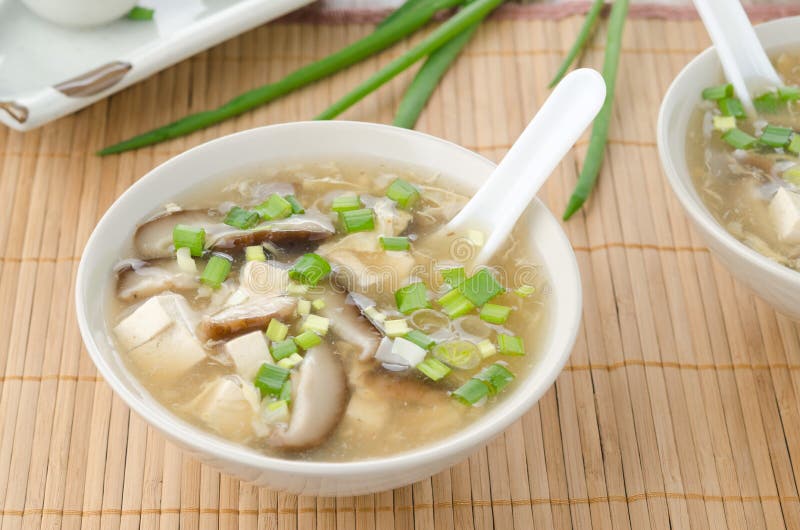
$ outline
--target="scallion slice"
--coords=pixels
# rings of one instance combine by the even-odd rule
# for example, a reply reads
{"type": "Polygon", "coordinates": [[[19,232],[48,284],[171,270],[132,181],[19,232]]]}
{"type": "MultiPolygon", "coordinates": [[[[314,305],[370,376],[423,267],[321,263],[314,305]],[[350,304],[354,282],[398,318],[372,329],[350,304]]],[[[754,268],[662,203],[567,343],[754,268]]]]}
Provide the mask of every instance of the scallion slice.
{"type": "Polygon", "coordinates": [[[256,261],[265,262],[266,260],[266,256],[264,250],[264,248],[260,245],[246,247],[245,252],[246,261],[256,261]]]}
{"type": "Polygon", "coordinates": [[[530,285],[521,285],[513,292],[518,296],[522,298],[526,298],[533,294],[536,290],[534,286],[530,285]]]}
{"type": "Polygon", "coordinates": [[[315,286],[317,283],[331,272],[331,266],[324,258],[314,253],[307,253],[299,258],[288,272],[289,277],[293,280],[300,282],[307,285],[315,286]]]}
{"type": "Polygon", "coordinates": [[[753,99],[753,105],[758,113],[767,114],[773,114],[777,112],[779,107],[780,101],[778,94],[771,92],[767,92],[753,99]]]}
{"type": "Polygon", "coordinates": [[[514,378],[514,374],[501,364],[495,363],[484,368],[475,378],[485,383],[489,389],[489,393],[492,395],[496,394],[511,382],[514,378]]]}
{"type": "Polygon", "coordinates": [[[510,315],[512,308],[510,307],[496,304],[486,303],[481,309],[479,315],[482,320],[494,324],[504,324],[510,315]]]}
{"type": "Polygon", "coordinates": [[[260,217],[258,212],[244,209],[238,206],[233,206],[228,212],[224,220],[224,223],[230,226],[242,229],[248,229],[256,225],[259,221],[260,217]]]}
{"type": "Polygon", "coordinates": [[[734,89],[731,83],[706,88],[702,92],[702,98],[706,100],[714,100],[714,101],[732,97],[734,94],[734,89]]]}
{"type": "Polygon", "coordinates": [[[449,366],[463,370],[469,370],[478,366],[482,359],[477,347],[474,343],[464,340],[453,340],[437,344],[432,350],[433,356],[449,366]]]}
{"type": "Polygon", "coordinates": [[[719,100],[718,104],[721,111],[723,115],[728,116],[733,116],[737,118],[742,118],[746,117],[744,109],[739,99],[731,97],[719,100]]]}
{"type": "Polygon", "coordinates": [[[729,130],[722,134],[721,138],[736,149],[749,149],[755,145],[759,140],[738,128],[734,128],[729,130]]]}
{"type": "Polygon", "coordinates": [[[197,273],[197,267],[196,263],[192,257],[190,249],[187,247],[176,248],[176,259],[178,266],[182,272],[193,274],[197,273]]]}
{"type": "Polygon", "coordinates": [[[305,319],[302,325],[302,331],[310,331],[322,336],[327,334],[330,323],[329,319],[318,315],[310,314],[305,319]]]}
{"type": "Polygon", "coordinates": [[[498,334],[497,339],[499,353],[507,355],[511,355],[518,356],[525,355],[525,351],[523,339],[519,337],[505,334],[498,334]]]}
{"type": "Polygon", "coordinates": [[[408,237],[402,237],[398,236],[394,237],[380,236],[379,239],[381,245],[384,250],[391,251],[402,251],[410,249],[410,241],[408,237]]]}
{"type": "Polygon", "coordinates": [[[148,21],[153,20],[154,14],[155,9],[139,6],[135,6],[126,14],[127,18],[131,20],[142,21],[148,21]]]}
{"type": "Polygon", "coordinates": [[[339,218],[343,228],[346,232],[351,233],[366,231],[370,231],[374,229],[374,219],[373,210],[368,208],[361,208],[363,209],[358,209],[339,212],[339,218]]]}
{"type": "Polygon", "coordinates": [[[391,183],[386,192],[386,196],[396,202],[402,209],[412,209],[420,197],[420,192],[415,186],[402,179],[398,178],[391,183]]]}
{"type": "Polygon", "coordinates": [[[279,361],[298,352],[297,346],[292,339],[287,339],[285,340],[273,342],[270,347],[270,353],[275,361],[279,361]]]}
{"type": "Polygon", "coordinates": [[[292,387],[290,379],[287,379],[282,386],[278,399],[287,403],[291,402],[292,387]]]}
{"type": "Polygon", "coordinates": [[[736,127],[736,118],[732,116],[723,116],[715,115],[712,119],[713,128],[718,131],[723,132],[736,127]]]}
{"type": "Polygon", "coordinates": [[[322,341],[321,337],[314,332],[309,330],[302,333],[294,338],[295,343],[304,350],[308,350],[321,343],[322,341]]]}
{"type": "Polygon", "coordinates": [[[286,369],[290,370],[299,364],[303,361],[303,357],[297,353],[294,353],[284,358],[277,361],[277,365],[286,369]]]}
{"type": "Polygon", "coordinates": [[[791,143],[787,146],[787,150],[796,155],[800,155],[800,134],[795,133],[792,138],[791,143]]]}
{"type": "Polygon", "coordinates": [[[447,284],[453,287],[456,287],[466,279],[466,275],[464,267],[452,267],[454,268],[442,269],[440,272],[441,276],[447,284]]]}
{"type": "Polygon", "coordinates": [[[283,386],[289,377],[290,371],[287,369],[276,365],[264,363],[258,371],[254,381],[255,386],[260,390],[262,396],[279,396],[283,386]]]}
{"type": "Polygon", "coordinates": [[[277,342],[285,340],[288,334],[289,326],[281,322],[275,318],[272,318],[269,323],[266,332],[266,337],[273,342],[277,342]]]}
{"type": "Polygon", "coordinates": [[[762,134],[759,139],[761,143],[771,147],[780,148],[784,147],[790,142],[793,132],[790,128],[767,125],[764,129],[762,134]]]}
{"type": "Polygon", "coordinates": [[[464,295],[457,289],[453,289],[438,299],[438,303],[442,306],[444,312],[452,319],[454,319],[464,315],[474,310],[476,306],[464,295]]]}
{"type": "Polygon", "coordinates": [[[428,350],[436,344],[436,341],[426,334],[419,330],[414,329],[402,337],[412,342],[424,349],[428,350]]]}
{"type": "Polygon", "coordinates": [[[782,173],[782,177],[784,180],[793,184],[796,186],[800,186],[800,165],[796,165],[786,170],[782,173]]]}
{"type": "Polygon", "coordinates": [[[178,224],[173,228],[173,243],[176,250],[184,247],[189,248],[192,256],[197,257],[202,256],[205,240],[205,230],[202,228],[196,228],[188,225],[178,224]]]}
{"type": "Polygon", "coordinates": [[[300,299],[297,303],[297,315],[306,315],[310,314],[311,310],[311,302],[307,300],[300,299]]]}
{"type": "Polygon", "coordinates": [[[496,354],[497,350],[494,344],[489,339],[485,339],[477,344],[479,352],[484,359],[492,356],[496,354]]]}
{"type": "Polygon", "coordinates": [[[207,263],[200,278],[201,282],[213,288],[218,288],[227,277],[231,269],[231,261],[228,259],[219,255],[213,255],[207,263]]]}
{"type": "Polygon", "coordinates": [[[395,293],[395,299],[399,311],[404,314],[409,314],[416,310],[430,307],[426,285],[422,282],[415,282],[399,289],[395,293]]]}
{"type": "Polygon", "coordinates": [[[292,204],[284,198],[276,193],[273,193],[267,200],[253,208],[264,220],[273,220],[285,218],[292,214],[292,204]]]}
{"type": "Polygon", "coordinates": [[[793,101],[800,100],[800,87],[796,86],[786,86],[778,88],[778,95],[782,101],[793,101]]]}
{"type": "Polygon", "coordinates": [[[362,208],[362,203],[358,195],[352,194],[344,194],[334,198],[330,209],[335,212],[341,212],[355,210],[362,208]]]}
{"type": "Polygon", "coordinates": [[[416,366],[417,369],[433,381],[437,381],[441,379],[451,372],[451,369],[445,364],[434,358],[428,358],[416,366]]]}
{"type": "Polygon", "coordinates": [[[319,311],[325,308],[326,307],[325,300],[321,298],[319,298],[312,301],[312,306],[315,310],[319,311]]]}
{"type": "Polygon", "coordinates": [[[292,213],[295,214],[301,214],[305,213],[305,209],[295,196],[291,194],[284,196],[284,199],[291,205],[292,213]]]}
{"type": "Polygon", "coordinates": [[[466,405],[472,406],[488,396],[489,392],[488,386],[483,382],[475,378],[471,378],[465,383],[451,394],[453,397],[466,405]]]}
{"type": "Polygon", "coordinates": [[[493,274],[486,269],[480,269],[479,271],[459,284],[457,288],[469,301],[476,306],[481,306],[497,295],[501,293],[505,290],[501,284],[494,278],[493,274]]]}
{"type": "Polygon", "coordinates": [[[403,337],[411,331],[406,320],[404,319],[396,319],[394,320],[386,320],[384,323],[384,330],[387,336],[392,338],[397,337],[403,337]]]}

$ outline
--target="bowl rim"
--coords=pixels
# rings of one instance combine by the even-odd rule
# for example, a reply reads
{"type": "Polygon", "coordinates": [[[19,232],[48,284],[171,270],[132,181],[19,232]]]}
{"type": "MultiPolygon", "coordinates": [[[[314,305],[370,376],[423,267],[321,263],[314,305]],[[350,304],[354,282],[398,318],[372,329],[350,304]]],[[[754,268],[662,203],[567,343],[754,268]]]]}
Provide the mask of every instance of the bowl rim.
{"type": "MultiPolygon", "coordinates": [[[[689,180],[687,167],[679,168],[668,148],[669,144],[668,114],[680,104],[678,93],[682,85],[689,84],[694,70],[700,68],[700,64],[716,53],[713,44],[701,52],[685,65],[671,83],[661,102],[657,122],[657,144],[660,159],[669,183],[684,209],[695,222],[716,241],[723,245],[726,250],[743,258],[751,265],[779,277],[786,282],[795,283],[800,287],[800,272],[780,264],[759,253],[734,237],[715,219],[695,192],[693,183],[689,180]]],[[[781,18],[755,25],[755,29],[759,38],[765,37],[767,33],[777,27],[790,26],[800,26],[800,15],[781,18]]],[[[681,146],[685,149],[685,143],[681,146]]]]}
{"type": "MultiPolygon", "coordinates": [[[[389,456],[342,462],[293,460],[256,453],[253,449],[228,440],[190,424],[166,411],[171,424],[161,424],[161,412],[128,389],[104,358],[93,336],[86,309],[88,300],[83,295],[86,289],[89,251],[98,244],[100,230],[113,210],[138,188],[147,185],[178,162],[212,146],[232,142],[263,130],[293,127],[353,127],[364,128],[378,134],[391,134],[420,138],[425,141],[439,144],[450,150],[457,150],[492,168],[494,163],[481,155],[457,144],[429,134],[388,125],[353,121],[338,120],[289,122],[243,130],[202,143],[171,158],[153,168],[124,191],[112,204],[97,223],[84,248],[77,272],[75,287],[76,314],[83,341],[90,356],[103,378],[126,404],[150,425],[194,452],[213,456],[218,461],[230,461],[259,470],[281,472],[310,477],[333,477],[345,474],[377,474],[434,464],[460,452],[471,449],[499,434],[530,409],[553,384],[571,355],[582,320],[582,285],[577,259],[565,232],[548,208],[538,198],[532,203],[552,222],[555,242],[566,251],[567,268],[558,270],[560,276],[566,275],[574,285],[574,297],[569,297],[563,320],[570,329],[568,336],[562,338],[564,347],[559,353],[560,357],[548,362],[543,372],[531,371],[527,379],[537,374],[542,384],[532,389],[518,388],[515,393],[524,393],[518,401],[507,400],[497,406],[491,415],[487,415],[451,435],[426,445],[389,456]]],[[[229,169],[234,170],[238,167],[234,162],[229,169]]]]}

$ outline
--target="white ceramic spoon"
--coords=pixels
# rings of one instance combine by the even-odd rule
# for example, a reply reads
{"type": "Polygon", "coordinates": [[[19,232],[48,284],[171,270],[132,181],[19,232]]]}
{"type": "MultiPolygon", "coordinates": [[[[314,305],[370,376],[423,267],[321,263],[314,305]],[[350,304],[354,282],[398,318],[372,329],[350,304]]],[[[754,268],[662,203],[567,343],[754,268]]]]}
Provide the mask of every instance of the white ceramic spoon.
{"type": "Polygon", "coordinates": [[[699,13],[716,50],[727,79],[733,86],[746,111],[751,116],[755,114],[752,99],[768,88],[782,86],[782,80],[773,67],[756,34],[739,0],[694,0],[695,7],[699,13]]]}
{"type": "Polygon", "coordinates": [[[486,263],[505,240],[521,215],[549,176],[598,113],[605,99],[606,87],[602,76],[594,70],[585,68],[573,71],[560,82],[487,180],[473,197],[445,228],[447,232],[464,232],[468,230],[479,230],[487,237],[473,263],[477,265],[486,263]]]}

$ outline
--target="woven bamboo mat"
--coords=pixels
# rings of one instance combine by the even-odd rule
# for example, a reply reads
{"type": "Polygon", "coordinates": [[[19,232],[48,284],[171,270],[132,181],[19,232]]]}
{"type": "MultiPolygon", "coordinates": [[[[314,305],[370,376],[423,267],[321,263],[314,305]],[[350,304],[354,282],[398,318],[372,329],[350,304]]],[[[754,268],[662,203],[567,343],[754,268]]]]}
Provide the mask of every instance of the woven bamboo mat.
{"type": "MultiPolygon", "coordinates": [[[[703,247],[671,193],[658,165],[654,134],[658,102],[675,73],[708,42],[699,21],[636,17],[628,23],[607,161],[590,207],[566,225],[582,270],[585,297],[584,322],[571,360],[555,385],[525,417],[469,459],[425,481],[398,490],[353,498],[300,498],[250,486],[197,463],[161,437],[127,409],[99,377],[83,349],[75,321],[72,284],[81,250],[95,223],[116,196],[150,168],[186,148],[227,133],[259,125],[308,118],[397,53],[399,48],[287,99],[208,130],[139,152],[101,159],[90,154],[97,148],[181,115],[215,105],[244,89],[277,77],[370,31],[371,24],[302,16],[262,27],[199,55],[84,111],[26,135],[0,129],[0,452],[0,510],[2,529],[65,528],[314,528],[322,529],[541,528],[800,528],[800,401],[800,328],[739,286],[703,247]]],[[[504,11],[487,24],[436,93],[418,128],[499,159],[548,92],[543,88],[581,23],[576,15],[556,20],[520,9],[504,11]]],[[[347,114],[350,119],[388,122],[408,78],[406,74],[347,114]]],[[[547,186],[544,197],[556,212],[563,209],[587,143],[583,141],[547,186]]],[[[603,47],[590,48],[584,64],[600,66],[603,47]]]]}

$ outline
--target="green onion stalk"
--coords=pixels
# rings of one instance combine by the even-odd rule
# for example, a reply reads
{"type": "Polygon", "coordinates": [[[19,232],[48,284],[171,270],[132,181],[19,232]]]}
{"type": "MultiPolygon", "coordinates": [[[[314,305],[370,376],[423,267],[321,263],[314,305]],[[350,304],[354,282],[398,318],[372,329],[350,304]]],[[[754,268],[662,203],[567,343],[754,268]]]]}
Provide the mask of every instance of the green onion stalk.
{"type": "MultiPolygon", "coordinates": [[[[320,60],[302,67],[276,82],[261,86],[239,95],[218,108],[189,115],[169,124],[152,130],[100,150],[98,154],[102,156],[140,148],[185,135],[218,123],[275,100],[293,91],[327,77],[385,49],[413,33],[428,22],[440,10],[455,7],[462,4],[464,0],[410,0],[390,16],[371,34],[320,60]]],[[[493,0],[495,4],[501,0],[493,0]]]]}
{"type": "Polygon", "coordinates": [[[605,54],[602,74],[607,87],[606,99],[594,122],[585,160],[575,188],[563,215],[563,219],[567,220],[582,207],[595,185],[604,157],[605,148],[612,111],[616,79],[620,55],[623,30],[630,0],[615,0],[611,10],[609,20],[605,54]]]}
{"type": "Polygon", "coordinates": [[[553,88],[564,76],[572,64],[582,52],[587,42],[594,32],[599,15],[604,5],[604,0],[594,0],[586,16],[576,39],[554,77],[548,86],[549,88],[553,88]]]}

